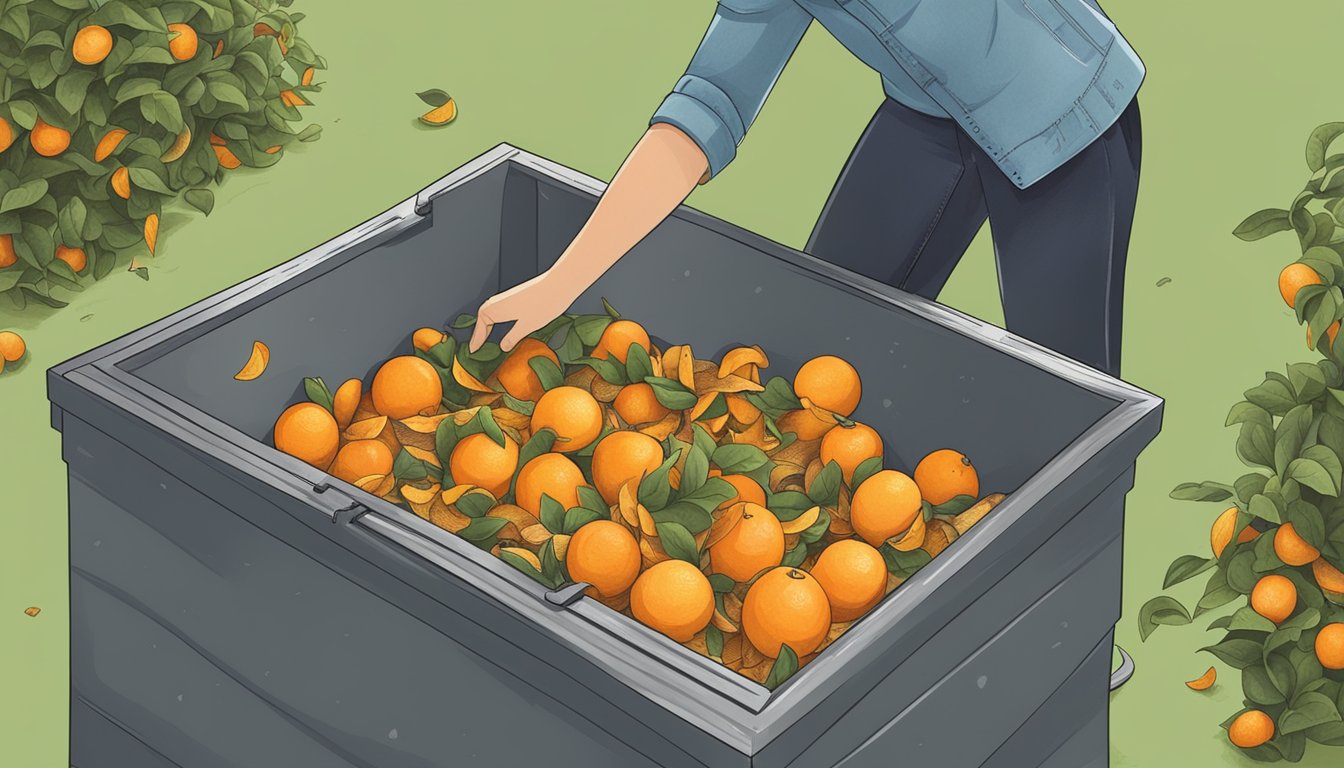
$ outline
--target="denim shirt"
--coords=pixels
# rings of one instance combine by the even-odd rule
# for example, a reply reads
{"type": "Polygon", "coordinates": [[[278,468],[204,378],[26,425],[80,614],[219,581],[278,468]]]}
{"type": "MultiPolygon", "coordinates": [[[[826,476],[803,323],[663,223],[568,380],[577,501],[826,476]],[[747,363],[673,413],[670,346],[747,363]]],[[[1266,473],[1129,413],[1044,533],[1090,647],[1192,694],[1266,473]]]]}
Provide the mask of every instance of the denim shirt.
{"type": "Polygon", "coordinates": [[[885,95],[922,113],[955,120],[1020,189],[1030,186],[1085,148],[1113,123],[1134,97],[1145,74],[1142,62],[1093,0],[719,0],[707,31],[684,74],[650,121],[674,124],[696,142],[708,159],[710,178],[728,166],[790,56],[814,19],[880,76],[885,95]]]}

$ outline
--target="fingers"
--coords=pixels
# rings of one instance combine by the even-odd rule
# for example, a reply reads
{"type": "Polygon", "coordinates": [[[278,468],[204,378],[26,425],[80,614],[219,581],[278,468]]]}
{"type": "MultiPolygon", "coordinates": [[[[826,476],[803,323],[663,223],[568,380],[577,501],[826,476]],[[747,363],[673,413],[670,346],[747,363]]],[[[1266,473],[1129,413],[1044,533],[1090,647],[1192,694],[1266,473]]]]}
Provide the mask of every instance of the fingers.
{"type": "Polygon", "coordinates": [[[478,313],[476,323],[469,344],[469,351],[474,352],[478,351],[486,340],[494,324],[487,313],[489,311],[483,306],[478,313]]]}
{"type": "Polygon", "coordinates": [[[516,344],[522,340],[529,334],[538,329],[526,323],[522,320],[518,320],[502,340],[500,344],[501,349],[506,352],[511,351],[516,344]]]}

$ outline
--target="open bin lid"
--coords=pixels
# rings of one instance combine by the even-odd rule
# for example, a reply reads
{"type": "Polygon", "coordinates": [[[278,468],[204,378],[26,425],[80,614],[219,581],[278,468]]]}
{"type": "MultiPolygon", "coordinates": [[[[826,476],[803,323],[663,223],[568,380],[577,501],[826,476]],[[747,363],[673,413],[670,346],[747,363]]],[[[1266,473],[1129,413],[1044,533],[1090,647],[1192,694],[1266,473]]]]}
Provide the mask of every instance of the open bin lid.
{"type": "Polygon", "coordinates": [[[344,524],[360,525],[449,573],[540,627],[551,639],[587,657],[633,691],[744,754],[754,754],[893,648],[915,649],[931,632],[925,608],[948,577],[967,568],[993,539],[1059,486],[1075,469],[1096,459],[1127,433],[1136,438],[1125,447],[1127,463],[1156,432],[1160,398],[941,305],[882,286],[688,208],[682,207],[673,216],[776,256],[795,268],[844,284],[859,297],[914,313],[931,323],[1017,359],[1115,405],[999,505],[998,510],[893,593],[774,693],[588,597],[562,607],[547,599],[547,589],[489,553],[399,507],[364,492],[279,451],[137,375],[141,367],[263,305],[294,287],[433,224],[435,201],[504,165],[518,166],[534,176],[597,197],[605,187],[600,181],[502,144],[383,213],[300,256],[133,333],[54,368],[50,373],[53,401],[61,400],[58,380],[84,389],[188,444],[207,447],[218,460],[344,524]]]}

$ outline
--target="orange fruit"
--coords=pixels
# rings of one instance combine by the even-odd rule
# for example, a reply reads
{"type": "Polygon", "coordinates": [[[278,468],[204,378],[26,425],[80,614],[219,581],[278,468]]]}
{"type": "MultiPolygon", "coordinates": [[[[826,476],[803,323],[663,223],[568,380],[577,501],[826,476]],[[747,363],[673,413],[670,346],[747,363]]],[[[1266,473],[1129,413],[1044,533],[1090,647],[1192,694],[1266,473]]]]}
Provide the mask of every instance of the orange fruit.
{"type": "Polygon", "coordinates": [[[12,145],[15,137],[15,132],[8,120],[0,115],[0,153],[2,153],[12,145]]]}
{"type": "Polygon", "coordinates": [[[581,450],[598,438],[602,428],[602,408],[589,392],[573,386],[560,386],[547,391],[537,400],[530,422],[533,434],[543,428],[550,428],[558,435],[553,449],[565,453],[581,450]]]}
{"type": "Polygon", "coordinates": [[[539,400],[545,391],[541,381],[530,365],[530,361],[537,357],[544,357],[559,367],[558,355],[546,344],[534,338],[524,338],[513,349],[497,369],[496,375],[500,383],[508,394],[520,400],[535,402],[539,400]]]}
{"type": "Polygon", "coordinates": [[[657,470],[664,460],[663,446],[651,436],[634,431],[617,431],[611,433],[599,441],[592,455],[592,474],[595,486],[608,505],[617,503],[621,487],[632,481],[636,482],[657,470]]]}
{"type": "Polygon", "coordinates": [[[55,258],[65,263],[76,273],[82,272],[87,265],[87,257],[84,249],[72,248],[62,245],[58,245],[55,250],[55,258]]]}
{"type": "Polygon", "coordinates": [[[123,166],[118,168],[111,176],[110,183],[115,193],[123,199],[129,199],[131,195],[131,191],[128,168],[123,166]]]}
{"type": "Polygon", "coordinates": [[[417,349],[426,352],[431,348],[444,341],[446,337],[442,331],[432,328],[425,327],[416,330],[412,337],[413,346],[417,349]]]}
{"type": "Polygon", "coordinates": [[[1293,263],[1285,267],[1280,273],[1278,283],[1280,294],[1289,307],[1295,307],[1296,294],[1304,287],[1316,284],[1323,284],[1323,279],[1315,270],[1305,264],[1299,263],[1293,263]]]}
{"type": "Polygon", "coordinates": [[[784,556],[785,542],[781,522],[767,507],[747,502],[741,521],[709,549],[711,572],[725,575],[737,582],[746,582],[765,569],[779,566],[784,556]]]}
{"type": "Polygon", "coordinates": [[[687,642],[710,623],[714,609],[714,593],[708,579],[698,568],[682,560],[665,560],[652,566],[638,577],[631,589],[630,608],[636,619],[642,623],[678,642],[687,642]]]}
{"type": "Polygon", "coordinates": [[[386,475],[391,473],[394,461],[391,450],[386,443],[377,439],[362,439],[349,442],[338,451],[329,471],[332,475],[352,484],[359,479],[372,475],[386,475]]]}
{"type": "Polygon", "coordinates": [[[1250,599],[1251,607],[1259,614],[1277,624],[1288,618],[1296,606],[1297,600],[1297,593],[1292,581],[1282,575],[1271,574],[1261,578],[1254,587],[1250,599]]]}
{"type": "Polygon", "coordinates": [[[800,658],[812,653],[826,637],[832,622],[831,610],[826,592],[815,578],[803,571],[787,567],[778,567],[764,574],[751,585],[743,602],[741,627],[746,637],[758,651],[769,658],[777,658],[783,645],[787,644],[800,658]]]}
{"type": "Polygon", "coordinates": [[[627,424],[638,425],[661,421],[671,412],[658,401],[651,385],[642,382],[623,387],[617,395],[613,403],[614,410],[627,424]]]}
{"type": "Polygon", "coordinates": [[[339,432],[334,418],[330,412],[316,403],[304,402],[289,406],[280,416],[274,426],[274,444],[277,449],[321,469],[326,469],[332,462],[337,453],[339,442],[339,432]]]}
{"type": "Polygon", "coordinates": [[[196,31],[189,25],[182,23],[168,24],[167,28],[170,35],[169,50],[174,59],[178,61],[185,61],[193,58],[197,54],[199,40],[196,31]]]}
{"type": "Polygon", "coordinates": [[[13,244],[12,235],[8,234],[0,235],[0,268],[8,267],[17,263],[18,258],[13,244]]]}
{"type": "Polygon", "coordinates": [[[833,420],[822,420],[810,411],[805,409],[786,412],[777,420],[777,426],[782,433],[794,433],[799,441],[813,441],[821,438],[838,424],[833,420]]]}
{"type": "MultiPolygon", "coordinates": [[[[1332,349],[1341,327],[1341,321],[1336,321],[1326,330],[1327,342],[1328,348],[1332,349]]],[[[1313,335],[1309,322],[1306,327],[1307,333],[1307,344],[1310,349],[1314,341],[1313,335]]]]}
{"type": "Polygon", "coordinates": [[[720,506],[727,506],[739,502],[747,502],[764,507],[767,503],[766,494],[759,484],[751,478],[743,475],[721,475],[722,479],[730,483],[737,490],[737,495],[720,506]]]}
{"type": "Polygon", "coordinates": [[[231,170],[241,166],[241,161],[232,151],[222,144],[212,144],[215,153],[220,167],[231,170]]]}
{"type": "Polygon", "coordinates": [[[1239,715],[1230,725],[1228,729],[1228,738],[1236,746],[1246,749],[1261,746],[1273,738],[1275,731],[1274,721],[1264,712],[1257,710],[1252,710],[1239,715]]]}
{"type": "Polygon", "coordinates": [[[0,332],[0,359],[9,363],[15,362],[21,359],[26,352],[26,345],[21,336],[14,332],[10,331],[0,332]]]}
{"type": "Polygon", "coordinates": [[[119,128],[113,128],[106,133],[99,141],[95,148],[94,159],[97,162],[101,162],[112,154],[112,153],[129,134],[129,131],[119,128]]]}
{"type": "Polygon", "coordinates": [[[954,450],[942,449],[929,454],[920,461],[915,470],[913,478],[924,499],[935,506],[945,503],[960,495],[967,495],[978,498],[979,494],[979,485],[978,474],[968,457],[954,450]]]}
{"type": "Polygon", "coordinates": [[[574,582],[588,582],[602,597],[614,597],[631,588],[640,572],[641,556],[637,542],[625,526],[610,520],[596,520],[583,525],[571,537],[565,559],[566,568],[574,582]]]}
{"type": "Polygon", "coordinates": [[[1320,556],[1320,552],[1297,534],[1292,523],[1284,523],[1277,529],[1274,539],[1274,551],[1281,561],[1290,566],[1302,566],[1310,564],[1320,556]]]}
{"type": "Polygon", "coordinates": [[[916,484],[909,476],[894,470],[881,470],[864,481],[854,492],[851,502],[851,525],[859,536],[876,548],[893,536],[903,533],[908,530],[922,510],[920,491],[916,484]]]}
{"type": "Polygon", "coordinates": [[[39,119],[30,133],[30,142],[34,150],[40,155],[47,157],[51,157],[59,155],[69,147],[71,139],[70,132],[59,127],[48,124],[39,119]]]}
{"type": "Polygon", "coordinates": [[[333,413],[339,427],[344,430],[352,422],[362,396],[362,381],[358,379],[349,379],[340,385],[333,396],[333,413]]]}
{"type": "Polygon", "coordinates": [[[837,426],[827,431],[821,440],[819,454],[821,465],[826,466],[833,460],[839,465],[845,484],[851,483],[854,472],[861,463],[871,458],[883,456],[883,443],[877,432],[867,425],[855,423],[853,427],[837,426]]]}
{"type": "Polygon", "coordinates": [[[527,462],[518,474],[515,487],[517,504],[536,516],[540,515],[543,494],[557,501],[567,510],[579,505],[578,488],[587,484],[581,469],[568,458],[558,453],[544,453],[527,462]]]}
{"type": "Polygon", "coordinates": [[[398,356],[390,359],[380,367],[373,380],[371,392],[375,409],[381,414],[393,419],[404,419],[430,409],[437,409],[442,399],[442,383],[436,370],[426,360],[413,356],[398,356]]]}
{"type": "Polygon", "coordinates": [[[465,437],[454,446],[449,463],[449,469],[455,483],[480,486],[497,498],[507,493],[517,468],[520,450],[518,445],[508,434],[504,435],[504,445],[500,446],[488,435],[477,433],[465,437]]]}
{"type": "Polygon", "coordinates": [[[607,360],[609,356],[613,356],[622,364],[626,364],[630,345],[637,344],[646,352],[650,350],[651,340],[644,328],[636,322],[628,320],[616,320],[609,324],[602,334],[591,356],[601,360],[607,360]]]}
{"type": "Polygon", "coordinates": [[[1344,623],[1337,623],[1326,624],[1319,632],[1314,643],[1315,654],[1324,668],[1334,670],[1344,670],[1344,623]]]}
{"type": "Polygon", "coordinates": [[[74,37],[71,50],[74,61],[84,65],[94,65],[103,61],[111,52],[113,45],[113,37],[107,28],[97,25],[88,25],[79,30],[74,37]]]}
{"type": "Polygon", "coordinates": [[[823,550],[810,572],[822,587],[828,597],[833,622],[846,622],[859,618],[879,602],[885,594],[888,573],[884,558],[874,547],[853,538],[833,542],[823,550]]]}
{"type": "MultiPolygon", "coordinates": [[[[1225,548],[1231,541],[1238,511],[1238,507],[1229,507],[1216,519],[1211,528],[1211,547],[1215,558],[1220,557],[1225,548]]],[[[1244,543],[1253,539],[1259,534],[1248,524],[1237,537],[1237,543],[1244,543]]]]}
{"type": "Polygon", "coordinates": [[[800,398],[807,398],[817,407],[847,417],[856,409],[861,398],[861,382],[858,372],[850,363],[836,356],[825,355],[814,358],[803,364],[794,380],[794,392],[800,398]]]}
{"type": "Polygon", "coordinates": [[[1337,593],[1344,593],[1344,573],[1323,558],[1319,558],[1312,563],[1313,574],[1319,586],[1325,591],[1337,593]]]}

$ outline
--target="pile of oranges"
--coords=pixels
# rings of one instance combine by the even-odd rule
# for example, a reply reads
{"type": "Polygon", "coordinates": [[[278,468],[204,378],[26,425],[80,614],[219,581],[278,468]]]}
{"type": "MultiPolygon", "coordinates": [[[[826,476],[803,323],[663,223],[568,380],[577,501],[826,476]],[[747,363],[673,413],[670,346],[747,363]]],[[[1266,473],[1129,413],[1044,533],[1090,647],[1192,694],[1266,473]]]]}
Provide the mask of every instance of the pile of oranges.
{"type": "MultiPolygon", "coordinates": [[[[610,310],[606,315],[567,316],[505,353],[492,343],[473,354],[450,333],[424,327],[411,334],[412,352],[383,361],[368,383],[353,377],[332,391],[317,378],[304,381],[310,400],[287,407],[274,426],[275,447],[484,548],[548,587],[584,582],[590,597],[772,689],[808,662],[997,504],[1001,493],[981,498],[978,472],[965,455],[950,448],[931,452],[909,473],[884,467],[884,439],[873,427],[849,419],[861,403],[862,379],[853,364],[829,354],[808,360],[792,379],[761,380],[769,359],[760,347],[731,348],[716,361],[696,358],[688,345],[658,346],[641,325],[610,310]]],[[[463,315],[452,328],[467,328],[474,320],[463,315]]]]}

